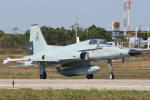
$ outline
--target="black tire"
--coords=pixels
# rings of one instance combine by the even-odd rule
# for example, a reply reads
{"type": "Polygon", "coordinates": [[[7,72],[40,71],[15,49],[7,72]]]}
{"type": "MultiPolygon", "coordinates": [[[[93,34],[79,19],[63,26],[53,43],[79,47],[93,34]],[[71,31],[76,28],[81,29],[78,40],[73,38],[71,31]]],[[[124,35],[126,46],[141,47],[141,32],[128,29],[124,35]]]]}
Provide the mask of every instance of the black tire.
{"type": "Polygon", "coordinates": [[[113,80],[115,78],[113,73],[112,73],[108,76],[110,77],[108,78],[113,80]]]}
{"type": "Polygon", "coordinates": [[[90,74],[85,77],[88,79],[93,79],[93,74],[90,74]]]}
{"type": "Polygon", "coordinates": [[[46,72],[44,72],[44,73],[40,75],[40,79],[46,79],[47,77],[46,72]]]}

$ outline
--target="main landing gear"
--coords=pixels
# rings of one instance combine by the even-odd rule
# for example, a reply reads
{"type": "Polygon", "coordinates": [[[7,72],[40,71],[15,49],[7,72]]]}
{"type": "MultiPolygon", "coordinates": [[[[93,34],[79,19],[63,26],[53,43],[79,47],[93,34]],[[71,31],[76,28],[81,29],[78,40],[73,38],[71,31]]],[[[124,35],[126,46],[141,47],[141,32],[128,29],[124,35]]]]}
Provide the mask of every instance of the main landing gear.
{"type": "Polygon", "coordinates": [[[93,74],[90,74],[85,77],[88,79],[93,79],[93,74]]]}
{"type": "Polygon", "coordinates": [[[46,76],[45,66],[45,62],[40,62],[39,71],[39,72],[40,79],[46,79],[47,75],[46,76]]]}
{"type": "Polygon", "coordinates": [[[108,66],[110,70],[109,79],[114,79],[114,75],[112,65],[112,60],[108,60],[108,66]]]}

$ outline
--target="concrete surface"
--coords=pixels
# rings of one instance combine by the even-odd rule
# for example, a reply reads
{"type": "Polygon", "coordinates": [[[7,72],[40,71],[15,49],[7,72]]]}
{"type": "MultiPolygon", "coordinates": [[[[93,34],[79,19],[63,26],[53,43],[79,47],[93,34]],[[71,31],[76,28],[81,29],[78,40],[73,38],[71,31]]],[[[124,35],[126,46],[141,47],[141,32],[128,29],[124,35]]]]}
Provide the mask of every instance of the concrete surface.
{"type": "MultiPolygon", "coordinates": [[[[95,79],[91,80],[83,79],[49,79],[45,80],[35,79],[14,79],[14,84],[15,82],[14,89],[26,88],[37,89],[46,89],[50,88],[55,89],[90,89],[94,88],[97,89],[101,89],[101,90],[105,89],[109,90],[109,89],[126,90],[145,90],[150,91],[150,80],[126,80],[128,79],[120,80],[111,80],[95,79]]],[[[13,89],[13,85],[12,84],[13,79],[0,79],[0,89],[13,89]]]]}

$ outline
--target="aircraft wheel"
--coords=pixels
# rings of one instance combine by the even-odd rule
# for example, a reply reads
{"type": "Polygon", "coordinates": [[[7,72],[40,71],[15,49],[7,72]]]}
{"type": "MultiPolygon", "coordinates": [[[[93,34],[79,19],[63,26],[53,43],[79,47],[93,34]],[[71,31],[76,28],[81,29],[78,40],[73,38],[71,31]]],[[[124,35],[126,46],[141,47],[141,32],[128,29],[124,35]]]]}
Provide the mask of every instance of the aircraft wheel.
{"type": "Polygon", "coordinates": [[[47,77],[46,72],[44,72],[44,73],[40,75],[40,79],[46,79],[47,77]]]}
{"type": "Polygon", "coordinates": [[[109,79],[114,79],[114,74],[112,72],[109,76],[109,79]]]}
{"type": "Polygon", "coordinates": [[[93,74],[90,74],[85,77],[88,79],[93,79],[93,74]]]}

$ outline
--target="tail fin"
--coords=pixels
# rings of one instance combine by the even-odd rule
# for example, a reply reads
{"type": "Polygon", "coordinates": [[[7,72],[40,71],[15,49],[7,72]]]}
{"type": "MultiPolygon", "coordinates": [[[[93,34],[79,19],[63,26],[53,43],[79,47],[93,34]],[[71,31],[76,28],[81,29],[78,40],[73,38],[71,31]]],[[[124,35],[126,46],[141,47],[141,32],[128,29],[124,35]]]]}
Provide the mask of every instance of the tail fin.
{"type": "Polygon", "coordinates": [[[47,46],[47,44],[40,30],[40,27],[37,25],[33,25],[31,26],[30,39],[29,48],[28,55],[33,55],[38,53],[45,49],[47,46]]]}

